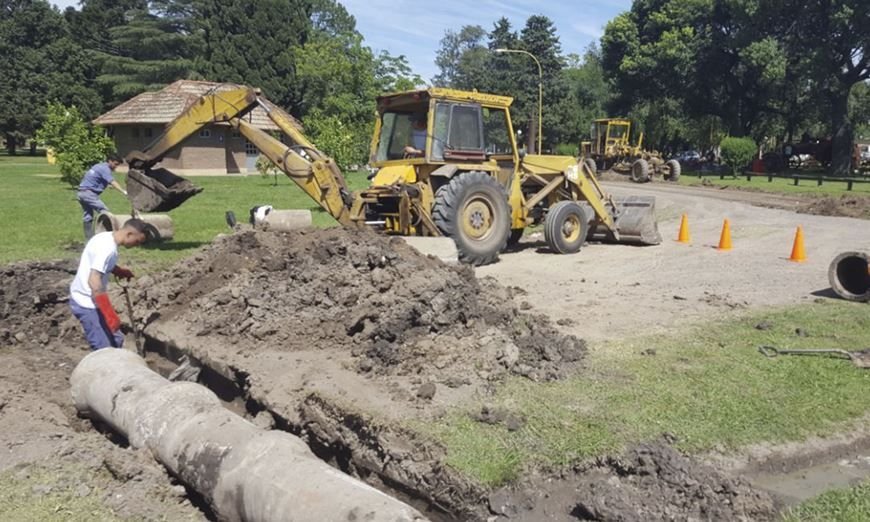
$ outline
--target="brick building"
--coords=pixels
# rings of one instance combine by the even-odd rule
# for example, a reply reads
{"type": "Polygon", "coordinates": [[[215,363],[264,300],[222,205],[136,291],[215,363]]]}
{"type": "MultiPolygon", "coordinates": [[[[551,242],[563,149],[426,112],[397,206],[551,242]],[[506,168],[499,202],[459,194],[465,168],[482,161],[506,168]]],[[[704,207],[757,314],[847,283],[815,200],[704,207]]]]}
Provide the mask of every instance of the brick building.
{"type": "MultiPolygon", "coordinates": [[[[124,156],[132,150],[142,150],[163,132],[164,127],[201,96],[213,88],[232,89],[233,85],[199,81],[179,80],[158,91],[141,93],[95,119],[93,123],[105,127],[115,143],[118,153],[124,156]]],[[[256,147],[225,123],[204,127],[166,155],[159,165],[181,175],[208,175],[256,172],[255,163],[259,153],[256,147]]],[[[256,127],[266,131],[280,131],[261,107],[257,107],[244,117],[256,127]]],[[[300,129],[298,122],[293,120],[300,129]]]]}

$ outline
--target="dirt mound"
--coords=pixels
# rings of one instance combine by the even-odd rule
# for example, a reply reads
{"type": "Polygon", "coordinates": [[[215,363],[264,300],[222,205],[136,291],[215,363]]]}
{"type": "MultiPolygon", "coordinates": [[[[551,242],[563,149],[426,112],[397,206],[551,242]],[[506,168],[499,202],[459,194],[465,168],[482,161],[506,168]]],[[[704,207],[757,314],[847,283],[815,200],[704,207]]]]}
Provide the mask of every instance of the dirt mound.
{"type": "Polygon", "coordinates": [[[828,216],[837,216],[870,219],[870,197],[851,195],[842,195],[838,197],[831,196],[817,197],[800,204],[797,211],[801,213],[828,216]]]}
{"type": "Polygon", "coordinates": [[[776,512],[772,499],[766,494],[753,489],[744,480],[732,478],[690,459],[663,442],[638,445],[618,459],[608,459],[599,466],[584,474],[576,488],[578,500],[571,514],[582,520],[608,521],[685,520],[767,520],[775,518],[776,512]]]}
{"type": "Polygon", "coordinates": [[[73,327],[77,324],[72,318],[67,305],[69,292],[68,287],[75,273],[76,266],[71,260],[57,262],[42,262],[13,264],[0,268],[4,281],[0,289],[0,346],[22,345],[27,346],[42,346],[69,338],[73,327]]]}
{"type": "Polygon", "coordinates": [[[743,479],[733,478],[680,453],[664,441],[639,445],[616,457],[603,457],[595,464],[578,468],[574,473],[564,473],[561,478],[539,477],[521,485],[496,491],[488,496],[489,512],[518,521],[557,520],[576,520],[622,522],[639,522],[665,520],[723,521],[728,520],[759,521],[775,519],[777,512],[774,503],[768,494],[754,489],[743,479]]]}
{"type": "Polygon", "coordinates": [[[399,238],[387,238],[368,231],[351,231],[337,228],[280,233],[249,231],[220,238],[192,258],[173,267],[171,279],[156,282],[146,278],[139,282],[137,290],[161,321],[170,318],[198,336],[233,347],[239,352],[255,352],[262,346],[289,352],[332,350],[352,353],[358,373],[379,375],[446,374],[487,359],[512,372],[544,381],[561,377],[586,352],[583,340],[559,334],[546,318],[522,313],[512,302],[510,292],[492,281],[479,282],[470,268],[450,266],[414,250],[399,238]]]}

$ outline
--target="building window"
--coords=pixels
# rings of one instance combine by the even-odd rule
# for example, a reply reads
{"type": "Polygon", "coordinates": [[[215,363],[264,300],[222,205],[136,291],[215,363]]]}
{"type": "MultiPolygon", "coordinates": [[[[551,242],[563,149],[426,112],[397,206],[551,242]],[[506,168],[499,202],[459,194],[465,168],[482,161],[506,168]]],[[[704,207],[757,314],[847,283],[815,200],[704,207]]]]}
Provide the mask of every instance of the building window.
{"type": "Polygon", "coordinates": [[[259,155],[259,150],[254,144],[247,140],[245,142],[245,151],[246,155],[251,156],[255,156],[259,155]]]}
{"type": "Polygon", "coordinates": [[[241,138],[241,134],[239,130],[237,129],[233,129],[232,131],[232,135],[231,135],[233,139],[237,139],[241,138]]]}
{"type": "Polygon", "coordinates": [[[153,129],[149,127],[145,127],[143,130],[143,133],[144,137],[149,138],[151,138],[153,135],[153,129]]]}
{"type": "Polygon", "coordinates": [[[135,138],[139,138],[140,136],[140,128],[136,127],[133,127],[132,130],[132,137],[135,138]]]}
{"type": "Polygon", "coordinates": [[[198,134],[200,138],[209,138],[211,137],[211,133],[210,129],[205,128],[200,130],[198,134]]]}

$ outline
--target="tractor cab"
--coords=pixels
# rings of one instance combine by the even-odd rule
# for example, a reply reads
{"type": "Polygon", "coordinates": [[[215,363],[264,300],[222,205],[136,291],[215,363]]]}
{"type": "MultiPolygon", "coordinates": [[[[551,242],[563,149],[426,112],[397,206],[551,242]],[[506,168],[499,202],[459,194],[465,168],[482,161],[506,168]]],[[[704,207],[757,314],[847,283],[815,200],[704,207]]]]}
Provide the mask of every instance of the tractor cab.
{"type": "Polygon", "coordinates": [[[591,141],[583,142],[581,149],[585,157],[596,157],[624,155],[627,150],[631,148],[630,142],[631,132],[631,121],[626,119],[616,118],[610,119],[600,119],[594,120],[590,130],[591,141]]]}

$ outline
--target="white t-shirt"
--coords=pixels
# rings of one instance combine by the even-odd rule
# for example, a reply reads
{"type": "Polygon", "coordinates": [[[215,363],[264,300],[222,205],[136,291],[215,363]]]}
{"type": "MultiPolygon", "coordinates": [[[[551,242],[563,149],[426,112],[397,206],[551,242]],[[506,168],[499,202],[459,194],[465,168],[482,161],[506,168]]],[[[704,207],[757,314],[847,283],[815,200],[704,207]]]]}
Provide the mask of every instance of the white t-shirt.
{"type": "Polygon", "coordinates": [[[95,235],[88,241],[82,254],[76,275],[70,286],[70,294],[75,303],[84,308],[96,309],[92,296],[92,292],[88,282],[91,270],[95,270],[102,273],[102,284],[105,289],[108,283],[108,276],[115,267],[118,254],[117,245],[114,240],[112,232],[103,232],[95,235]]]}

